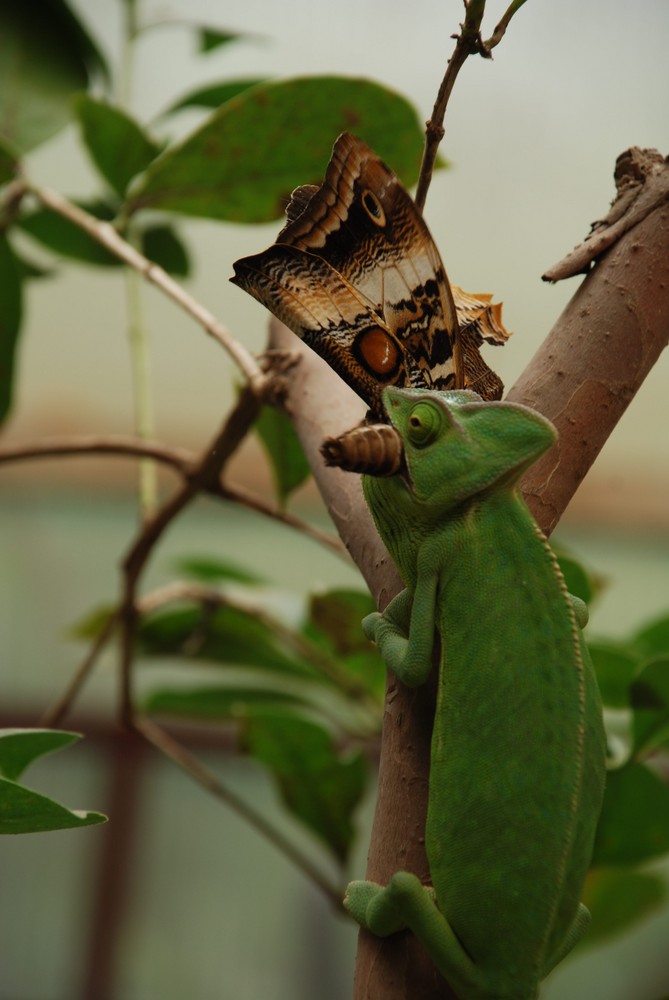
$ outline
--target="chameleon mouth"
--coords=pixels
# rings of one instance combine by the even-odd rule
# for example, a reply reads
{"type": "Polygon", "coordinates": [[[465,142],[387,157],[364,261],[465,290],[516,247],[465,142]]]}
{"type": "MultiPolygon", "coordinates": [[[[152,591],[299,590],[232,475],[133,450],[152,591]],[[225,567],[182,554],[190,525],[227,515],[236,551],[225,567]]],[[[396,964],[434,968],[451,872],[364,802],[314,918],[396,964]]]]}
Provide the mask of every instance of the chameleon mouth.
{"type": "Polygon", "coordinates": [[[405,471],[404,449],[402,439],[399,433],[393,426],[384,423],[362,424],[337,437],[326,438],[320,449],[327,466],[340,468],[345,471],[360,473],[380,477],[389,477],[405,471]]]}

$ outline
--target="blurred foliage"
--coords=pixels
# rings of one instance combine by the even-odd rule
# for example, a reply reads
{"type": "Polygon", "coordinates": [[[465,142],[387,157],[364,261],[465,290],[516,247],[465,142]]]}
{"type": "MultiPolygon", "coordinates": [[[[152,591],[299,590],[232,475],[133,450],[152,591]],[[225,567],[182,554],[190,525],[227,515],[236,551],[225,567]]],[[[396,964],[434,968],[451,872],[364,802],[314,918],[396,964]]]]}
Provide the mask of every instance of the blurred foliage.
{"type": "Polygon", "coordinates": [[[32,729],[0,729],[0,834],[22,834],[88,826],[106,822],[107,817],[97,812],[71,810],[18,782],[24,770],[38,758],[61,749],[81,738],[79,734],[61,731],[32,729]]]}

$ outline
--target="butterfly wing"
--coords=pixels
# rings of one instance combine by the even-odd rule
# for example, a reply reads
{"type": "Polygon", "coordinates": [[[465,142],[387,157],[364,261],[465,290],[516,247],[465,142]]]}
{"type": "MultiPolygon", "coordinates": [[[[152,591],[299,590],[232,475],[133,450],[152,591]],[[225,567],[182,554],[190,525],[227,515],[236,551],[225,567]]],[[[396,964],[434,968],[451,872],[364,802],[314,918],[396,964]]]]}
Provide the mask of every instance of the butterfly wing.
{"type": "Polygon", "coordinates": [[[257,298],[331,365],[378,414],[380,391],[386,384],[444,389],[469,385],[490,398],[499,398],[503,385],[481,358],[477,346],[485,339],[500,340],[503,326],[485,322],[490,311],[489,300],[482,301],[454,287],[455,299],[438,252],[420,213],[394,173],[361,141],[345,133],[338,138],[322,186],[303,186],[294,191],[286,212],[288,221],[272,247],[260,254],[236,261],[233,281],[257,298]],[[464,337],[459,330],[459,316],[466,320],[464,337]]]}
{"type": "Polygon", "coordinates": [[[289,245],[276,244],[260,254],[236,261],[234,282],[254,296],[327,361],[334,370],[362,397],[373,412],[382,413],[381,392],[386,385],[421,387],[424,383],[419,370],[400,342],[365,298],[322,258],[289,245]]]}
{"type": "Polygon", "coordinates": [[[437,382],[464,385],[464,376],[458,338],[458,318],[443,263],[421,215],[396,175],[361,141],[344,132],[335,143],[324,181],[320,188],[297,188],[288,209],[289,220],[276,241],[320,256],[355,288],[403,345],[422,373],[425,386],[437,388],[437,382]]]}

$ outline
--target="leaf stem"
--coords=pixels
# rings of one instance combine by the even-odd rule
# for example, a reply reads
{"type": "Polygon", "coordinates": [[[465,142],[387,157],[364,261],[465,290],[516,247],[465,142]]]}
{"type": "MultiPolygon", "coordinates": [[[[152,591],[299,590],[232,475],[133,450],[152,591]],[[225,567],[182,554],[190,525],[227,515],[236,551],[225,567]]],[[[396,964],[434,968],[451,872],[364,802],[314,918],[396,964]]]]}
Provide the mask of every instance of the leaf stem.
{"type": "MultiPolygon", "coordinates": [[[[135,430],[140,440],[147,441],[152,437],[154,429],[154,421],[150,369],[151,360],[148,333],[144,321],[142,298],[141,279],[137,271],[127,267],[125,271],[127,302],[128,326],[135,411],[135,430]]],[[[146,519],[156,507],[158,494],[156,465],[152,460],[144,458],[139,463],[139,501],[142,518],[146,519]]]]}

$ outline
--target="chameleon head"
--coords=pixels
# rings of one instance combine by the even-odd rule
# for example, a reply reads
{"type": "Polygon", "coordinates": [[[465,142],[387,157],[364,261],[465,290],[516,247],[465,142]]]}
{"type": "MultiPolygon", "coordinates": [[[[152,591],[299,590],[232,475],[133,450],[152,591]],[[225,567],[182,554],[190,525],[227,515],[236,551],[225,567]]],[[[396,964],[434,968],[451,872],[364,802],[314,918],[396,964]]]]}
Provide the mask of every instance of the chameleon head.
{"type": "Polygon", "coordinates": [[[518,404],[483,400],[471,391],[436,392],[411,389],[387,388],[383,394],[385,412],[403,441],[406,484],[415,499],[430,501],[430,505],[443,511],[458,505],[473,496],[498,484],[514,483],[536,459],[555,442],[557,435],[553,425],[536,411],[518,404]]]}

